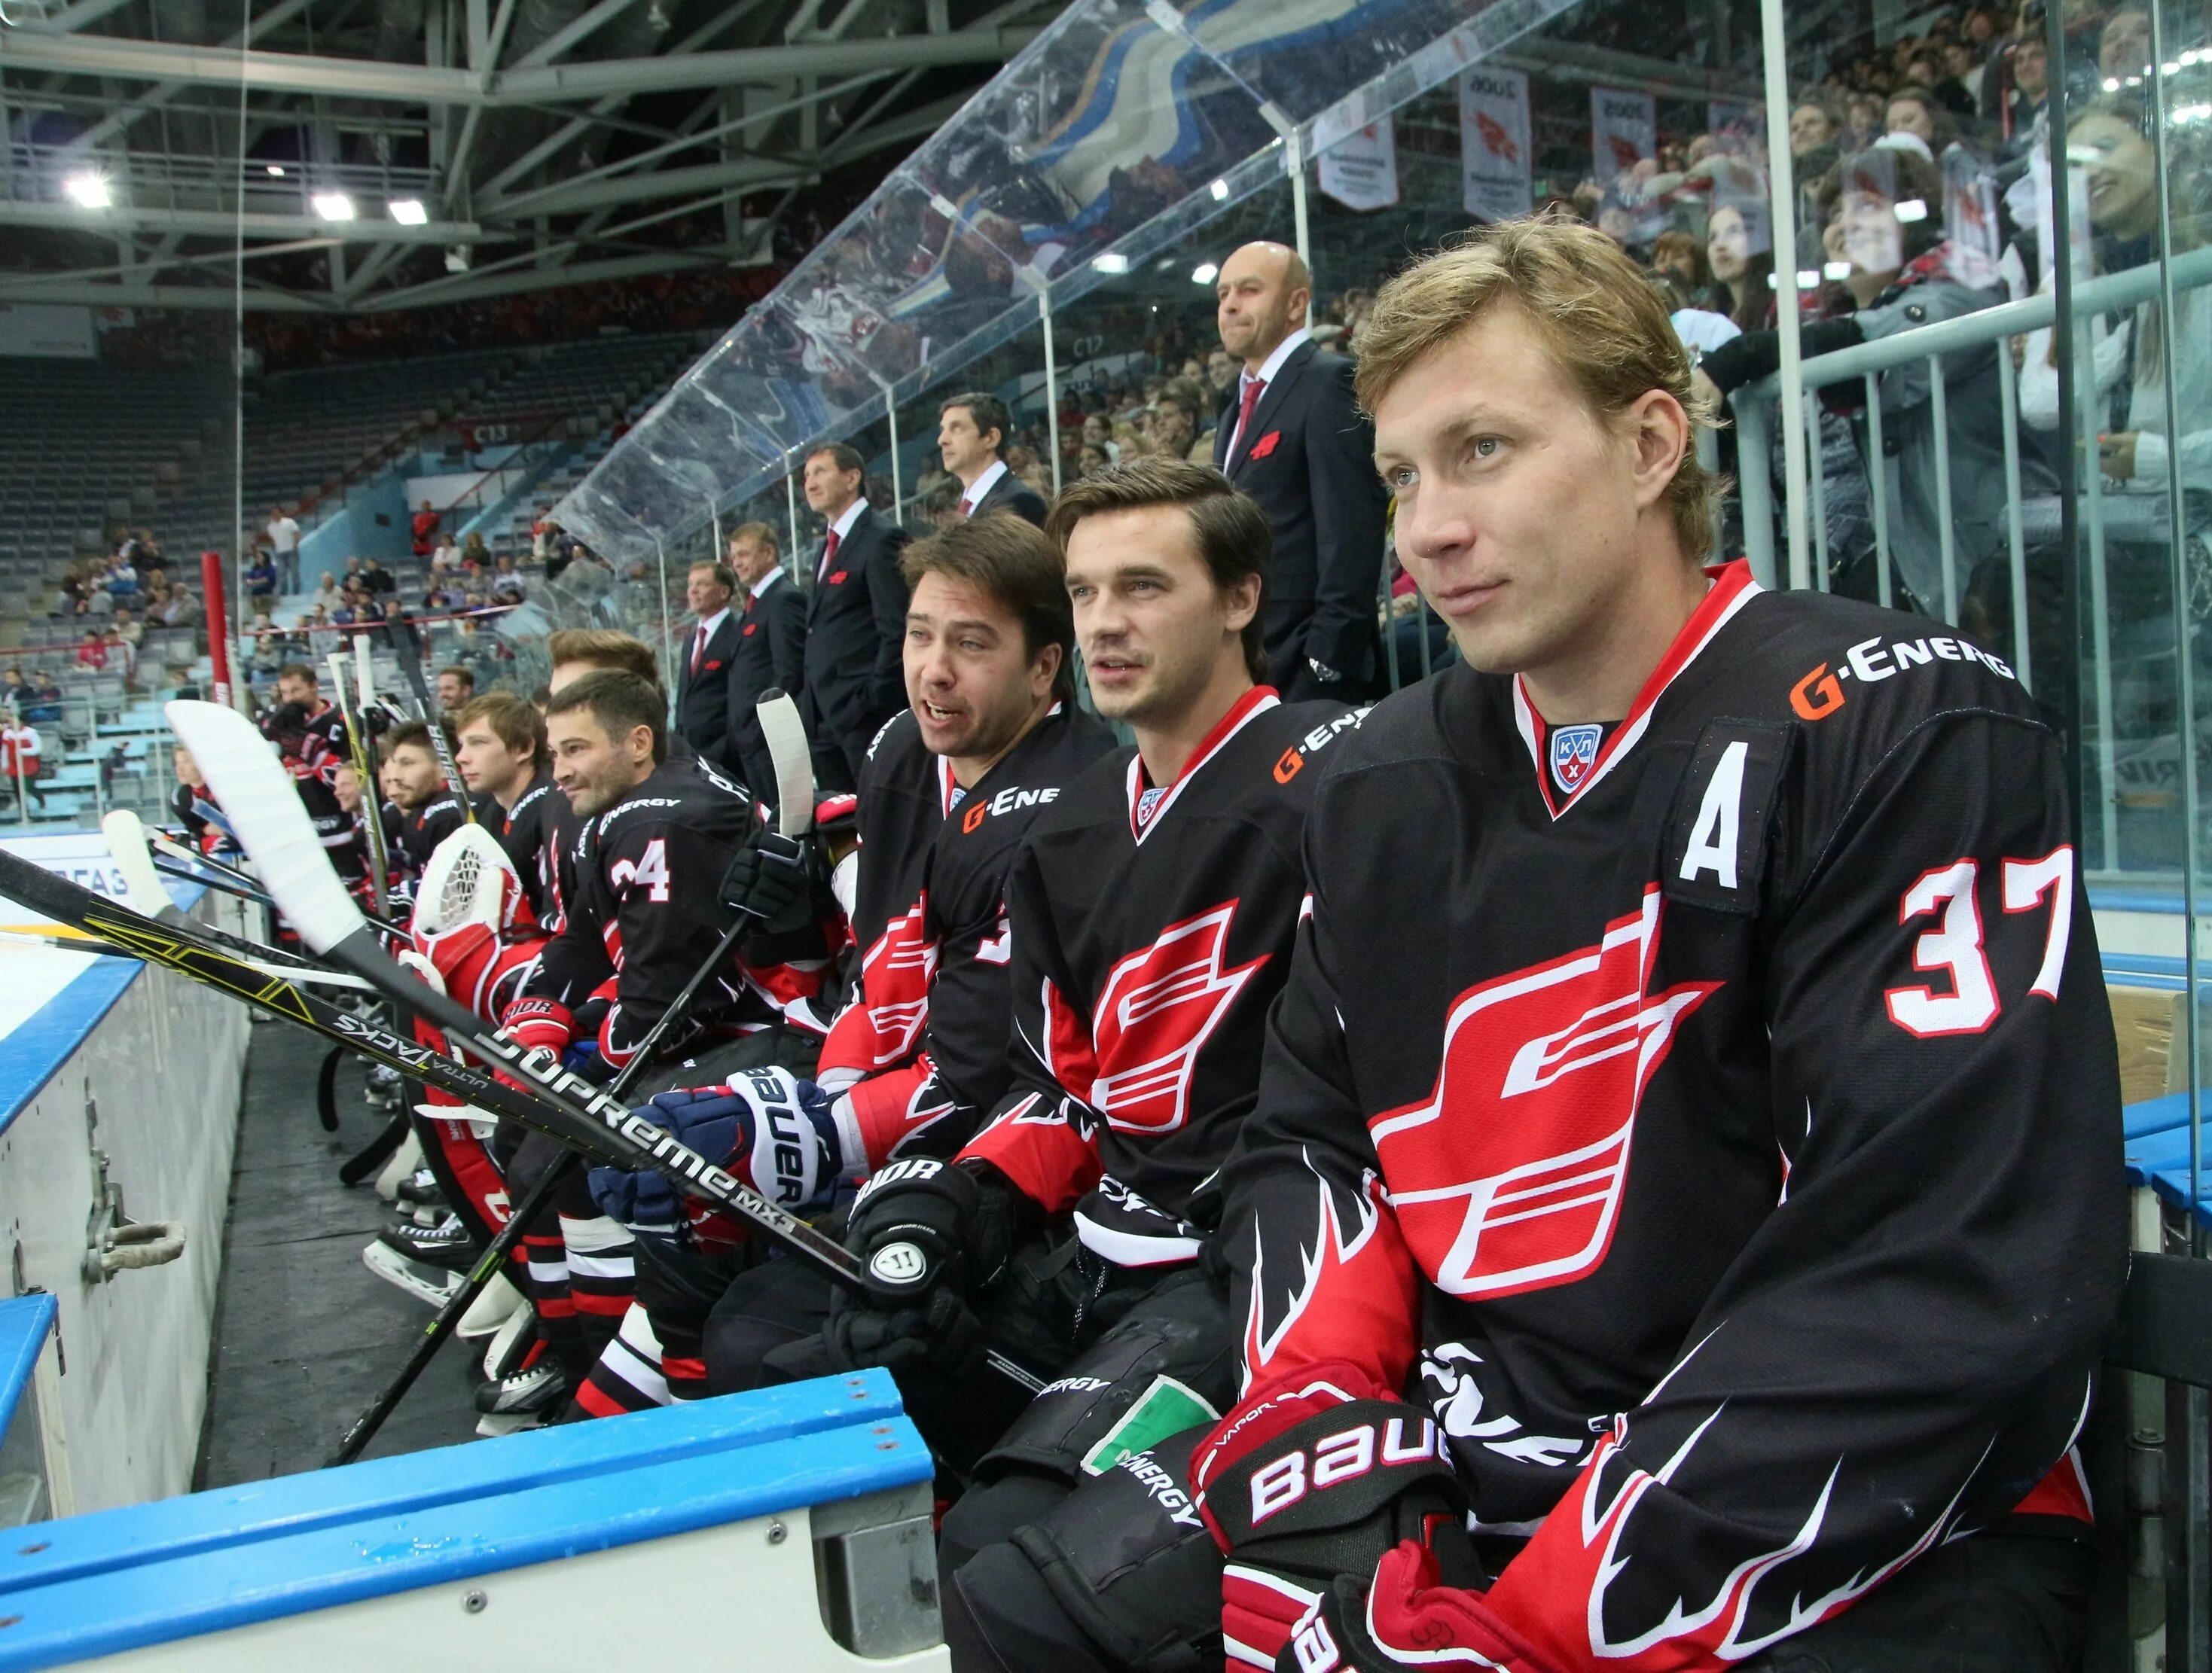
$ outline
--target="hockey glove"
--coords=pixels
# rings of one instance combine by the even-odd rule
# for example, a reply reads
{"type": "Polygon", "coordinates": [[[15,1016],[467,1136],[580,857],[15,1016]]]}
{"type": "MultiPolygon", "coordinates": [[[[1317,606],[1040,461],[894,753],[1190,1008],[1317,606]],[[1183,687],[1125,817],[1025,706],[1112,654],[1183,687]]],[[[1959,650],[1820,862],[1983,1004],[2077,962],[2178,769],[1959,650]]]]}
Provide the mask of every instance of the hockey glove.
{"type": "Polygon", "coordinates": [[[1488,1609],[1481,1591],[1444,1582],[1437,1552],[1416,1540],[1407,1538],[1381,1558],[1371,1585],[1351,1575],[1338,1576],[1297,1621],[1273,1663],[1278,1673],[1395,1673],[1445,1664],[1498,1669],[1503,1673],[1555,1673],[1554,1664],[1538,1657],[1522,1639],[1488,1609]]]}
{"type": "Polygon", "coordinates": [[[880,1367],[897,1377],[924,1372],[945,1381],[957,1382],[982,1373],[984,1342],[981,1324],[957,1293],[942,1287],[908,1306],[886,1311],[839,1293],[823,1329],[823,1347],[830,1365],[841,1373],[880,1367]]]}
{"type": "MultiPolygon", "coordinates": [[[[782,1207],[801,1210],[818,1204],[836,1185],[844,1167],[827,1100],[811,1082],[799,1080],[781,1067],[742,1072],[726,1085],[662,1093],[633,1112],[782,1207]]],[[[592,1193],[604,1213],[640,1231],[670,1236],[682,1222],[704,1232],[710,1210],[685,1198],[660,1171],[594,1168],[590,1176],[592,1193]]],[[[731,1240],[708,1234],[708,1241],[731,1240]]]]}
{"type": "Polygon", "coordinates": [[[550,998],[526,997],[510,1003],[501,1015],[500,1027],[510,1039],[527,1048],[543,1048],[558,1056],[575,1037],[575,1019],[568,1007],[550,998]]]}
{"type": "Polygon", "coordinates": [[[810,841],[788,838],[763,829],[751,844],[737,851],[723,876],[719,893],[723,903],[733,911],[756,918],[761,933],[781,934],[801,929],[816,916],[816,898],[827,888],[827,873],[818,846],[810,841]]]}
{"type": "Polygon", "coordinates": [[[910,1304],[940,1286],[963,1294],[990,1282],[1002,1270],[1012,1248],[1020,1205],[1027,1200],[989,1165],[915,1158],[894,1162],[874,1175],[860,1190],[848,1217],[845,1243],[865,1268],[871,1301],[887,1311],[910,1304]]]}
{"type": "MultiPolygon", "coordinates": [[[[1224,1634],[1265,1660],[1285,1652],[1297,1627],[1343,1576],[1364,1587],[1382,1556],[1407,1541],[1437,1549],[1458,1585],[1480,1584],[1483,1575],[1464,1532],[1465,1500],[1456,1476],[1443,1456],[1435,1421],[1419,1409],[1376,1395],[1368,1379],[1349,1364],[1325,1363],[1305,1368],[1293,1384],[1249,1396],[1199,1446],[1192,1466],[1203,1519],[1228,1558],[1222,1578],[1224,1634]]],[[[1316,1668],[1365,1663],[1322,1661],[1316,1668]]]]}

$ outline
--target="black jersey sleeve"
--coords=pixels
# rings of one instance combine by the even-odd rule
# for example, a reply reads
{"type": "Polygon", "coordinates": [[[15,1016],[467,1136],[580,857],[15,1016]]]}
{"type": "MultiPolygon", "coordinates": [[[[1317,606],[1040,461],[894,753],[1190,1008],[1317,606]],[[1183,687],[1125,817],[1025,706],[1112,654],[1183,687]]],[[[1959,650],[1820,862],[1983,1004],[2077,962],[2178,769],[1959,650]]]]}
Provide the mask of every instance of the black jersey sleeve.
{"type": "Polygon", "coordinates": [[[1035,852],[1026,841],[1009,870],[1006,902],[1012,937],[1009,967],[1012,1026],[1006,1041],[1007,1087],[988,1124],[960,1153],[991,1163],[1049,1213],[1066,1210],[1097,1182],[1103,1169],[1096,1145],[1102,1118],[1086,1100],[1096,1076],[1096,1049],[1085,1014],[1070,979],[1035,852]]]}
{"type": "MultiPolygon", "coordinates": [[[[2125,1269],[2122,1187],[2116,1161],[2117,1062],[2056,741],[2031,719],[1956,710],[1929,717],[1858,773],[1841,807],[1778,836],[1772,890],[1759,917],[1780,1197],[1715,1288],[1668,1370],[1640,1403],[1614,1415],[1529,1544],[1469,1608],[1501,1623],[1557,1666],[1719,1670],[1835,1613],[1939,1543],[2016,1511],[2079,1509],[2080,1483],[2069,1458],[2125,1269]]],[[[1363,1341],[1392,1210],[1376,1199],[1353,1203],[1358,1108],[1329,1039],[1320,962],[1308,955],[1279,1019],[1240,1202],[1256,1215],[1262,1306],[1270,1384],[1363,1341]],[[1310,1276],[1285,1289],[1275,1262],[1302,1237],[1310,1276]],[[1325,1179],[1298,1189],[1297,1170],[1317,1158],[1325,1179]]]]}

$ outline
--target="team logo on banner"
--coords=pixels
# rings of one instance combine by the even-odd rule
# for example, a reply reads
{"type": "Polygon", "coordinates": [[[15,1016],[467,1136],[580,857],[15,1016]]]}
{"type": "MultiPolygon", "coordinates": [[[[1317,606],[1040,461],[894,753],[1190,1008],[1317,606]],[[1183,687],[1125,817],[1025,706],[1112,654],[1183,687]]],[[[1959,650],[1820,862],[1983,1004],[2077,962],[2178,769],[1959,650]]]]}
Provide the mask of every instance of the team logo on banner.
{"type": "Polygon", "coordinates": [[[1597,724],[1581,724],[1555,729],[1550,735],[1549,767],[1555,785],[1561,792],[1571,795],[1589,776],[1596,761],[1603,730],[1597,724]]]}

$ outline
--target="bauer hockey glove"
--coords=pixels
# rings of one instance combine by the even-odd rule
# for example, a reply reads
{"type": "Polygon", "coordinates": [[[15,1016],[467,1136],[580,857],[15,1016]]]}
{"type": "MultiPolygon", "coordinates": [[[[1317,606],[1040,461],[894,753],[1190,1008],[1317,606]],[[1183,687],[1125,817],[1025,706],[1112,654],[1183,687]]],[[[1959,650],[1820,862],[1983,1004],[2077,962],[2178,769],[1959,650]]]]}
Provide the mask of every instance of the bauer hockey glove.
{"type": "MultiPolygon", "coordinates": [[[[796,1211],[820,1205],[843,1174],[836,1129],[819,1088],[781,1068],[764,1068],[738,1074],[724,1085],[662,1093],[632,1111],[779,1205],[796,1211]]],[[[667,1237],[686,1223],[708,1243],[738,1241],[737,1224],[704,1205],[685,1197],[665,1175],[654,1168],[634,1172],[603,1167],[590,1172],[591,1192],[604,1213],[641,1233],[667,1237]]]]}
{"type": "Polygon", "coordinates": [[[765,829],[732,857],[718,890],[722,902],[732,911],[754,916],[762,933],[781,934],[802,928],[817,915],[817,900],[827,889],[828,873],[818,846],[810,840],[790,839],[765,829]]]}
{"type": "Polygon", "coordinates": [[[848,1219],[846,1244],[862,1264],[867,1288],[864,1294],[838,1291],[824,1328],[824,1345],[832,1362],[847,1370],[878,1366],[893,1372],[926,1368],[942,1373],[979,1369],[983,1334],[965,1299],[999,1276],[1011,1254],[1027,1199],[988,1165],[915,1158],[892,1162],[864,1185],[848,1219]]]}
{"type": "MultiPolygon", "coordinates": [[[[1406,1542],[1436,1550],[1458,1585],[1480,1585],[1484,1576],[1464,1531],[1464,1491],[1443,1455],[1435,1420],[1421,1409],[1381,1397],[1356,1367],[1325,1361],[1306,1368],[1293,1381],[1249,1396],[1196,1449],[1192,1469],[1202,1518],[1227,1557],[1223,1576],[1223,1632],[1248,1660],[1263,1666],[1289,1652],[1294,1632],[1322,1607],[1340,1578],[1350,1577],[1362,1594],[1379,1561],[1406,1542]]],[[[1341,1658],[1314,1667],[1367,1665],[1341,1658]]]]}

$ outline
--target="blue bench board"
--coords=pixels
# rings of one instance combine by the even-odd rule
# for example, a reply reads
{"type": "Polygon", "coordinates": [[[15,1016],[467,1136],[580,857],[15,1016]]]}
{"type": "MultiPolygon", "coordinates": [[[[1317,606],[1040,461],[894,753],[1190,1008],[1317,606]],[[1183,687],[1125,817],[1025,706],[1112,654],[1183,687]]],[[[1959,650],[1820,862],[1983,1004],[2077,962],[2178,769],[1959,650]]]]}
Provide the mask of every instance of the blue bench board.
{"type": "MultiPolygon", "coordinates": [[[[144,967],[141,961],[122,955],[106,955],[81,973],[0,1041],[0,1131],[3,1133],[87,1039],[144,967]]],[[[187,915],[206,890],[203,885],[165,879],[172,898],[187,915]]]]}
{"type": "Polygon", "coordinates": [[[51,1294],[37,1293],[0,1302],[0,1434],[5,1434],[31,1381],[36,1363],[58,1317],[58,1300],[51,1294]]]}
{"type": "Polygon", "coordinates": [[[885,1373],[871,1372],[417,1453],[27,1528],[27,1543],[0,1561],[0,1673],[51,1666],[928,1481],[933,1462],[885,1373]]]}
{"type": "MultiPolygon", "coordinates": [[[[2150,1186],[2168,1204],[2180,1209],[2190,1202],[2191,1130],[2185,1123],[2130,1143],[2126,1167],[2130,1185],[2150,1186]]],[[[2197,1217],[2212,1225],[2212,1130],[2208,1130],[2200,1140],[2200,1189],[2192,1209],[2197,1217]]]]}

